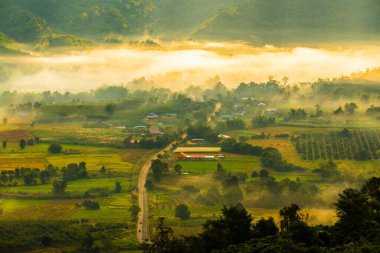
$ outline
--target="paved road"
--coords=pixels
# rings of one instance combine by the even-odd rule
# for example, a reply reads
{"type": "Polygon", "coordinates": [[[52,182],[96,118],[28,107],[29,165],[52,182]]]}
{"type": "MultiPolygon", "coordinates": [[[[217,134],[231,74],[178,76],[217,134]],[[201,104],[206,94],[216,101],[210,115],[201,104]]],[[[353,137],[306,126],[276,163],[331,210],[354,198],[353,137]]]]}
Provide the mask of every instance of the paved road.
{"type": "Polygon", "coordinates": [[[158,159],[159,154],[163,154],[165,151],[169,151],[176,142],[176,140],[166,147],[150,157],[149,161],[145,163],[141,170],[138,181],[138,199],[140,210],[138,217],[137,234],[137,238],[140,243],[148,239],[148,233],[149,235],[148,226],[148,195],[145,186],[146,181],[149,170],[150,169],[152,160],[158,159]]]}
{"type": "MultiPolygon", "coordinates": [[[[137,232],[137,239],[139,242],[143,242],[149,239],[148,222],[148,195],[145,186],[146,181],[149,170],[150,169],[152,160],[158,159],[158,156],[171,149],[173,145],[177,143],[177,141],[174,141],[168,145],[168,146],[151,156],[148,162],[144,164],[140,172],[138,183],[138,199],[140,210],[138,217],[137,232]]],[[[215,107],[214,111],[208,118],[207,122],[210,122],[217,111],[221,110],[221,104],[218,102],[215,107]]],[[[187,135],[183,135],[182,138],[186,136],[187,135]]]]}

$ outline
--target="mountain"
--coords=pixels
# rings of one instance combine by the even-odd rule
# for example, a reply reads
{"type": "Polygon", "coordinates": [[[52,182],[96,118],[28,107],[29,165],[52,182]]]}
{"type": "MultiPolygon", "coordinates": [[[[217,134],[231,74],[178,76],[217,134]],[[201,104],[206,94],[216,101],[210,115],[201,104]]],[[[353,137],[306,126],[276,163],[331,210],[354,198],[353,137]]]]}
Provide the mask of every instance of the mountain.
{"type": "Polygon", "coordinates": [[[63,1],[51,0],[0,0],[0,31],[10,36],[18,41],[26,43],[37,43],[44,45],[58,44],[78,46],[76,45],[89,44],[85,41],[79,38],[98,40],[109,33],[115,32],[122,34],[143,34],[144,23],[148,21],[147,16],[153,7],[148,1],[142,0],[67,0],[63,1]]]}
{"type": "Polygon", "coordinates": [[[186,37],[200,24],[208,20],[219,12],[219,10],[229,7],[233,4],[234,0],[189,0],[185,1],[171,0],[156,0],[154,10],[151,14],[152,22],[150,26],[150,33],[163,38],[176,39],[186,37]]]}
{"type": "Polygon", "coordinates": [[[233,6],[222,11],[207,21],[200,25],[193,31],[192,36],[199,39],[236,40],[242,40],[260,44],[264,43],[268,44],[327,43],[349,41],[364,41],[373,40],[380,35],[380,22],[378,22],[380,15],[380,2],[377,0],[333,0],[280,0],[237,0],[233,6]]]}
{"type": "Polygon", "coordinates": [[[130,38],[148,36],[165,40],[195,39],[206,40],[236,40],[259,44],[273,44],[277,45],[290,44],[308,44],[376,41],[380,33],[380,2],[376,0],[263,0],[189,0],[185,1],[175,0],[79,0],[0,0],[0,31],[18,42],[38,44],[49,47],[54,46],[69,46],[86,47],[91,45],[91,41],[98,43],[108,42],[117,43],[130,38]]]}

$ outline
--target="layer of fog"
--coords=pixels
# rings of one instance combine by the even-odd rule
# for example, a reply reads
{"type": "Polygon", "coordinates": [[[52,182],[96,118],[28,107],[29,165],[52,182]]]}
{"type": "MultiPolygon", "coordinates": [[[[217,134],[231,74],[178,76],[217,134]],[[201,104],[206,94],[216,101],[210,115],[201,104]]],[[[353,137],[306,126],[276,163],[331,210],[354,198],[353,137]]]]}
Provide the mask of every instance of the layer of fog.
{"type": "Polygon", "coordinates": [[[255,81],[259,82],[267,80],[269,75],[279,80],[286,76],[293,82],[311,81],[320,78],[329,78],[350,74],[350,73],[380,66],[380,48],[330,49],[297,48],[289,49],[282,49],[269,46],[261,48],[255,48],[240,44],[207,43],[208,44],[152,49],[147,49],[124,47],[81,51],[44,56],[24,56],[20,57],[0,56],[0,89],[7,89],[29,91],[53,90],[66,91],[79,91],[91,89],[107,84],[126,84],[134,80],[135,87],[149,88],[151,86],[167,87],[176,90],[191,85],[207,85],[220,79],[227,86],[235,86],[242,82],[255,81]]]}

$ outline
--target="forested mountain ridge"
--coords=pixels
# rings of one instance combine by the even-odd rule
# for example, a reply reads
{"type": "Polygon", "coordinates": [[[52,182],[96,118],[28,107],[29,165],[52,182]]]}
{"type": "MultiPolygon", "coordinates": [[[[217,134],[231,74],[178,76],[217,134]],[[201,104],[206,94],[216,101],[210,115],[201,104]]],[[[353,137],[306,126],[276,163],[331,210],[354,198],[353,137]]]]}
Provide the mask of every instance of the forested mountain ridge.
{"type": "Polygon", "coordinates": [[[154,38],[173,40],[185,39],[226,40],[236,40],[245,41],[257,44],[268,44],[327,43],[339,41],[366,41],[376,39],[380,32],[380,24],[377,19],[380,15],[380,3],[375,0],[338,0],[334,1],[324,0],[264,0],[191,0],[187,1],[169,0],[67,0],[63,1],[53,0],[0,0],[0,31],[19,42],[39,44],[41,40],[55,41],[57,37],[64,40],[57,45],[66,44],[88,44],[86,40],[102,42],[111,34],[130,37],[147,35],[154,38]]]}
{"type": "Polygon", "coordinates": [[[230,8],[222,11],[212,18],[198,27],[193,33],[194,37],[199,38],[216,39],[243,40],[255,43],[277,44],[325,42],[329,43],[335,41],[364,41],[372,39],[380,35],[380,23],[377,21],[380,16],[380,3],[375,0],[365,0],[361,1],[351,0],[338,0],[334,1],[318,0],[284,0],[280,1],[276,0],[239,0],[230,8]]]}

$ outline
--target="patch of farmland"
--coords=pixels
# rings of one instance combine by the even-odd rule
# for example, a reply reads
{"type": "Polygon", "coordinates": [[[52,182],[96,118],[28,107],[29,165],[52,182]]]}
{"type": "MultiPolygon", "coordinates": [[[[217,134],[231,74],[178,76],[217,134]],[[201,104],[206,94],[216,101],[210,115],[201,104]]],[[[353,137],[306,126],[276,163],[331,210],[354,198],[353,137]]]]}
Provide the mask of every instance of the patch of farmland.
{"type": "Polygon", "coordinates": [[[18,130],[4,130],[0,131],[0,140],[7,140],[10,142],[17,142],[22,139],[29,139],[34,138],[33,134],[28,130],[22,129],[18,130]]]}
{"type": "Polygon", "coordinates": [[[42,141],[59,142],[65,144],[78,144],[89,145],[110,144],[121,143],[125,137],[125,133],[121,130],[117,128],[84,128],[79,124],[37,124],[34,129],[33,133],[41,138],[42,141]]]}
{"type": "Polygon", "coordinates": [[[310,165],[309,164],[302,160],[295,147],[289,139],[281,138],[271,138],[269,139],[261,139],[249,140],[248,142],[254,146],[260,146],[264,148],[271,147],[278,149],[279,151],[282,155],[285,160],[291,163],[300,166],[307,167],[310,165]]]}
{"type": "Polygon", "coordinates": [[[380,131],[372,129],[353,129],[344,136],[338,132],[333,132],[322,134],[304,134],[294,139],[294,143],[297,151],[302,157],[305,160],[331,159],[340,160],[349,160],[356,159],[360,151],[364,151],[368,154],[370,159],[378,159],[379,155],[378,151],[380,147],[380,131]]]}
{"type": "Polygon", "coordinates": [[[44,158],[0,158],[0,170],[13,170],[17,168],[23,168],[21,167],[28,168],[34,168],[43,169],[50,163],[44,158]]]}
{"type": "Polygon", "coordinates": [[[180,152],[189,153],[217,153],[221,151],[221,148],[219,147],[179,147],[173,152],[176,153],[182,153],[180,152]]]}
{"type": "Polygon", "coordinates": [[[216,171],[217,165],[219,163],[221,163],[226,172],[241,172],[250,173],[254,171],[260,170],[261,167],[260,162],[260,158],[255,156],[230,156],[230,158],[228,154],[224,160],[212,161],[178,161],[177,163],[181,165],[183,172],[200,173],[212,173],[216,171]]]}

